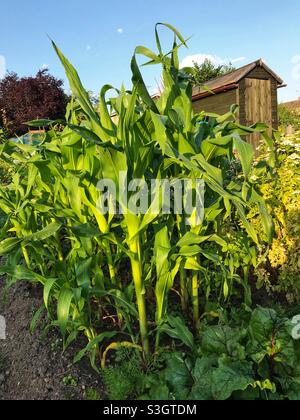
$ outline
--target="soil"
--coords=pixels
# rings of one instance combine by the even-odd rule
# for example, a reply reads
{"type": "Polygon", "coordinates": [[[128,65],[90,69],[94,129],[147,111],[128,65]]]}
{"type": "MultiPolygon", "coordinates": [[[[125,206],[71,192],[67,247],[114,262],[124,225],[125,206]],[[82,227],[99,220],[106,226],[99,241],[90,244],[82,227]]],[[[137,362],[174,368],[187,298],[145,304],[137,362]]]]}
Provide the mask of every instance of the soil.
{"type": "Polygon", "coordinates": [[[101,378],[95,371],[90,368],[89,361],[84,359],[77,366],[72,363],[74,356],[80,349],[77,344],[63,353],[61,338],[56,330],[43,335],[43,321],[34,333],[30,333],[30,324],[34,313],[42,304],[41,290],[26,283],[19,283],[4,293],[4,279],[0,279],[0,315],[4,316],[6,321],[6,340],[0,340],[0,400],[77,400],[88,399],[87,395],[92,392],[100,397],[104,394],[101,378]]]}

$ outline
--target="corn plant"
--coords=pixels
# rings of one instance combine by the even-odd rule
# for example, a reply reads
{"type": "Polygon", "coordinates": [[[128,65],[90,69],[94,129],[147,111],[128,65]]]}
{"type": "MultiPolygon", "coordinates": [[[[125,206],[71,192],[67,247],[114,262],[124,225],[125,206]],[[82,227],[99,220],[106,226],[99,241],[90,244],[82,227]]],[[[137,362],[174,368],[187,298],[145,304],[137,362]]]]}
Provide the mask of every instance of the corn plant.
{"type": "Polygon", "coordinates": [[[272,237],[272,223],[263,199],[248,179],[254,154],[252,147],[241,138],[252,132],[265,132],[265,125],[244,127],[234,122],[236,106],[225,115],[194,113],[192,106],[192,87],[186,72],[179,69],[178,48],[186,46],[186,41],[172,25],[162,24],[173,33],[174,41],[170,52],[164,53],[159,39],[159,23],[155,30],[157,53],[140,46],[136,48],[131,62],[132,78],[132,91],[114,89],[114,97],[107,99],[111,86],[105,85],[99,94],[99,107],[95,109],[75,69],[53,42],[53,46],[65,70],[72,90],[73,98],[67,109],[65,122],[60,130],[62,122],[48,121],[49,129],[43,142],[36,146],[26,146],[7,142],[0,146],[0,158],[19,168],[11,184],[0,188],[0,208],[6,215],[6,222],[1,235],[8,235],[0,244],[0,255],[10,254],[0,272],[10,274],[12,281],[22,279],[42,283],[44,290],[44,307],[49,312],[53,326],[59,326],[64,337],[66,347],[80,333],[84,332],[89,344],[76,356],[77,361],[89,351],[94,367],[99,353],[99,344],[119,333],[129,336],[131,341],[110,344],[104,355],[104,362],[108,350],[121,346],[139,348],[147,358],[153,348],[159,349],[161,329],[169,314],[168,300],[171,290],[176,288],[184,315],[192,319],[196,335],[199,328],[202,309],[200,305],[201,293],[210,269],[223,273],[221,291],[227,300],[235,281],[241,282],[249,295],[248,279],[237,275],[234,266],[227,267],[231,257],[223,227],[232,219],[238,220],[234,232],[244,232],[254,249],[261,247],[255,230],[247,218],[247,207],[257,205],[268,239],[272,237]],[[200,219],[195,213],[163,213],[163,183],[147,195],[148,203],[146,210],[134,212],[128,204],[131,200],[137,202],[142,193],[128,189],[130,182],[137,179],[144,185],[150,185],[153,180],[191,180],[190,194],[197,198],[200,193],[197,179],[204,185],[203,206],[200,219]],[[137,61],[139,54],[149,59],[145,65],[161,65],[164,89],[159,99],[155,101],[149,95],[137,61]],[[98,204],[107,192],[98,188],[98,182],[105,179],[117,186],[116,204],[109,202],[107,214],[100,212],[98,204]],[[229,176],[229,168],[236,160],[237,153],[241,168],[237,176],[229,176]],[[125,201],[120,189],[127,190],[129,201],[125,201]],[[53,310],[56,302],[56,315],[53,310]]]}

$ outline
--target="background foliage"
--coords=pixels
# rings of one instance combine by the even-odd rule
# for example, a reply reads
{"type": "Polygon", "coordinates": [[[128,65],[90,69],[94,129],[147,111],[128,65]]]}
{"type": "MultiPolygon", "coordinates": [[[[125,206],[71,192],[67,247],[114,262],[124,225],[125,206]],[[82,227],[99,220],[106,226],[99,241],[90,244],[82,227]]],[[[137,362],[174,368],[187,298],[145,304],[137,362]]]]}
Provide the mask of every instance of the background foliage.
{"type": "Polygon", "coordinates": [[[19,78],[16,73],[10,73],[0,81],[0,126],[4,127],[9,138],[15,135],[22,135],[28,131],[28,127],[24,124],[25,122],[41,118],[55,119],[64,118],[65,110],[68,99],[63,89],[63,81],[57,79],[49,74],[47,70],[40,70],[35,77],[25,77],[19,78]]]}
{"type": "Polygon", "coordinates": [[[279,115],[279,123],[282,128],[286,128],[290,126],[291,126],[296,130],[300,130],[300,112],[296,110],[292,111],[287,108],[283,105],[279,105],[278,109],[279,115]]]}
{"type": "Polygon", "coordinates": [[[271,290],[285,293],[288,301],[292,302],[299,301],[300,295],[300,203],[300,133],[296,132],[294,135],[282,137],[276,135],[276,158],[275,162],[268,152],[264,154],[263,147],[254,168],[253,174],[253,178],[257,183],[267,203],[275,224],[275,236],[267,256],[267,264],[265,268],[257,271],[261,282],[262,280],[271,292],[271,290]],[[270,172],[268,163],[272,165],[273,169],[270,172]]]}
{"type": "Polygon", "coordinates": [[[236,70],[236,68],[231,64],[215,65],[210,59],[205,59],[205,61],[201,64],[194,62],[194,66],[191,71],[190,78],[191,82],[196,86],[201,86],[208,81],[236,70]]]}

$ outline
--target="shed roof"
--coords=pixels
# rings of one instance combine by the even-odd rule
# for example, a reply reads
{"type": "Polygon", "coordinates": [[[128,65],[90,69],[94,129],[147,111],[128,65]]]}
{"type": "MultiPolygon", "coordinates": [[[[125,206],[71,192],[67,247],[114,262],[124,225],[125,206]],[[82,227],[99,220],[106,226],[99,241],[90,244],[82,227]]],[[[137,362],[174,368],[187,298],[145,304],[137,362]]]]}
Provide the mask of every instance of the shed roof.
{"type": "Polygon", "coordinates": [[[291,110],[300,110],[300,98],[299,96],[298,100],[296,100],[288,102],[282,103],[281,105],[291,110]]]}
{"type": "Polygon", "coordinates": [[[257,67],[261,67],[273,77],[277,82],[279,87],[285,86],[283,80],[264,63],[262,59],[256,61],[246,65],[225,75],[219,77],[209,81],[204,84],[206,88],[200,87],[193,87],[193,100],[201,99],[199,98],[212,95],[211,91],[215,93],[224,92],[224,91],[233,89],[238,87],[238,83],[243,79],[253,70],[257,67]]]}

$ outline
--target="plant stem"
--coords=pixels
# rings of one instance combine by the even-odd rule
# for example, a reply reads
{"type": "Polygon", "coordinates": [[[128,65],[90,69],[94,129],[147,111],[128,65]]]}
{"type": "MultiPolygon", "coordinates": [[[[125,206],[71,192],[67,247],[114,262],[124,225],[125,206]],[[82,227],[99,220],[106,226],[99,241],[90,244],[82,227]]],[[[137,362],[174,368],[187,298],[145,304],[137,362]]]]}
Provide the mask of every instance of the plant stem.
{"type": "Polygon", "coordinates": [[[142,344],[145,355],[148,356],[149,354],[149,344],[148,333],[147,318],[145,296],[142,275],[142,270],[140,250],[140,245],[139,238],[135,238],[130,246],[130,250],[135,255],[131,259],[131,263],[133,279],[135,287],[136,296],[139,316],[140,331],[142,344]]]}
{"type": "Polygon", "coordinates": [[[59,237],[58,231],[55,235],[57,242],[57,250],[60,263],[61,262],[65,261],[64,260],[64,256],[63,255],[60,239],[60,235],[59,237]]]}
{"type": "Polygon", "coordinates": [[[193,316],[194,326],[197,331],[199,328],[200,319],[199,308],[199,295],[198,276],[198,272],[195,271],[193,274],[192,281],[192,296],[193,316]]]}
{"type": "Polygon", "coordinates": [[[114,287],[117,287],[117,282],[115,269],[113,263],[112,255],[110,245],[106,240],[104,244],[106,254],[110,278],[114,287]]]}
{"type": "Polygon", "coordinates": [[[184,269],[184,267],[180,267],[180,281],[181,299],[182,312],[187,312],[188,298],[186,283],[186,273],[184,269]]]}
{"type": "MultiPolygon", "coordinates": [[[[112,284],[116,289],[118,293],[122,288],[121,282],[118,282],[117,279],[116,272],[114,267],[111,249],[109,242],[105,241],[104,242],[104,246],[107,260],[109,273],[112,284]]],[[[121,326],[123,321],[123,316],[121,311],[118,307],[118,305],[116,305],[117,309],[117,314],[119,326],[121,326]]]]}

